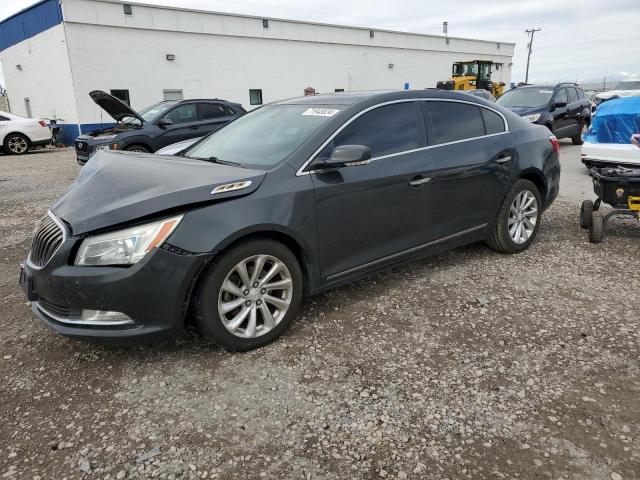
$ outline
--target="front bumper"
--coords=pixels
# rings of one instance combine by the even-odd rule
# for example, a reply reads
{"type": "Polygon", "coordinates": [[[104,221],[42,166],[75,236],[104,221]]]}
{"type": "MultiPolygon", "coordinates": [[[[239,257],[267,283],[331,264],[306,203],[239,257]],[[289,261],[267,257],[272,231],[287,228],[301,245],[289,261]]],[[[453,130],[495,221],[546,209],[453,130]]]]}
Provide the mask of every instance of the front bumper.
{"type": "Polygon", "coordinates": [[[34,312],[46,325],[62,335],[118,345],[155,342],[177,337],[182,333],[191,290],[198,273],[207,260],[205,255],[180,255],[161,248],[156,249],[138,263],[128,267],[83,267],[71,265],[69,260],[73,258],[78,240],[71,237],[66,240],[48,264],[42,269],[35,268],[28,260],[22,267],[20,281],[34,312]],[[122,312],[131,319],[132,323],[117,325],[96,325],[81,319],[81,313],[83,309],[122,312]]]}
{"type": "Polygon", "coordinates": [[[78,164],[83,165],[87,162],[96,151],[101,148],[108,149],[110,148],[111,143],[118,143],[114,142],[94,143],[93,141],[89,141],[82,139],[84,140],[76,140],[75,143],[76,161],[77,159],[78,164]]]}

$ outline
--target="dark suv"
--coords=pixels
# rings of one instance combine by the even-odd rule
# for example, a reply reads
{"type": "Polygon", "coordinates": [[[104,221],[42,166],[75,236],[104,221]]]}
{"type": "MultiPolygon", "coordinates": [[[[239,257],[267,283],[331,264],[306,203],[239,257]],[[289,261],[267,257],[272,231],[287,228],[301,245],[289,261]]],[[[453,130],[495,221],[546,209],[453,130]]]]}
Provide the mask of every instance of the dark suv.
{"type": "Polygon", "coordinates": [[[591,121],[591,105],[582,88],[573,83],[561,83],[555,86],[543,86],[529,85],[516,87],[506,92],[498,99],[497,103],[511,110],[527,120],[533,123],[545,126],[558,138],[571,138],[574,145],[579,145],[583,143],[582,136],[587,130],[591,121]]]}
{"type": "Polygon", "coordinates": [[[242,105],[218,99],[198,99],[179,101],[163,101],[137,112],[118,99],[102,91],[93,91],[88,95],[118,123],[113,127],[98,130],[76,137],[75,146],[78,163],[84,164],[99,147],[114,150],[124,150],[151,153],[165,146],[185,140],[204,136],[220,128],[233,120],[246,113],[242,105]]]}

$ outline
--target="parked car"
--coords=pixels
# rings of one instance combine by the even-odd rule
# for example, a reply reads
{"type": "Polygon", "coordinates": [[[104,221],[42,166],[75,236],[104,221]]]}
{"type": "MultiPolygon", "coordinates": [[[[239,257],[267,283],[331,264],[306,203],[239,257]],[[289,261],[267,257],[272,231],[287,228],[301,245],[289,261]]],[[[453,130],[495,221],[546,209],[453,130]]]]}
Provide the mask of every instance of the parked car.
{"type": "Polygon", "coordinates": [[[83,165],[97,149],[123,150],[148,153],[177,142],[203,136],[220,128],[245,113],[244,108],[239,104],[217,99],[200,99],[177,101],[163,101],[137,112],[118,99],[102,91],[91,91],[90,98],[118,122],[116,126],[99,130],[77,137],[75,144],[77,161],[83,165]]]}
{"type": "Polygon", "coordinates": [[[474,89],[472,90],[467,90],[463,91],[464,93],[472,95],[477,96],[486,100],[490,101],[494,101],[496,100],[492,93],[487,90],[481,89],[474,89]]]}
{"type": "Polygon", "coordinates": [[[51,143],[52,139],[52,134],[47,124],[46,120],[34,118],[27,118],[6,112],[0,111],[0,142],[5,153],[17,155],[21,155],[30,151],[33,147],[44,146],[51,143]]]}
{"type": "Polygon", "coordinates": [[[596,108],[604,102],[614,99],[632,96],[640,96],[640,79],[629,79],[621,81],[611,90],[609,91],[597,93],[594,98],[594,107],[596,108]]]}
{"type": "Polygon", "coordinates": [[[544,127],[533,125],[498,105],[458,92],[429,90],[419,91],[345,93],[312,96],[276,102],[246,114],[175,157],[101,150],[84,166],[75,184],[58,200],[36,226],[31,250],[21,273],[21,283],[37,317],[63,335],[120,342],[172,338],[180,333],[189,312],[203,335],[228,350],[245,350],[266,344],[282,334],[293,322],[303,297],[350,282],[385,267],[481,240],[499,252],[517,253],[526,249],[536,236],[545,209],[554,201],[559,189],[558,141],[544,127]]]}
{"type": "Polygon", "coordinates": [[[585,136],[585,140],[581,150],[581,159],[586,168],[597,167],[615,167],[620,166],[636,168],[640,167],[640,149],[631,143],[631,136],[640,132],[640,97],[626,97],[608,101],[600,106],[591,126],[585,136]]]}
{"type": "Polygon", "coordinates": [[[591,103],[581,88],[573,83],[561,83],[554,86],[540,86],[530,85],[514,88],[506,92],[497,100],[498,104],[511,110],[532,123],[545,126],[558,138],[571,138],[574,145],[579,145],[583,143],[582,136],[587,130],[591,122],[591,103]]]}

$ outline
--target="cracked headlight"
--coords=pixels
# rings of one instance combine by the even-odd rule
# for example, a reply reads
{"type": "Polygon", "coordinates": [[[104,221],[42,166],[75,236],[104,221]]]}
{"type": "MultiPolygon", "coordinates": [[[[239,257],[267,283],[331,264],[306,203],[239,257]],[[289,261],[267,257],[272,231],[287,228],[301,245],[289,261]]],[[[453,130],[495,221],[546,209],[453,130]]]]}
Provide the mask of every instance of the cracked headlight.
{"type": "Polygon", "coordinates": [[[123,265],[135,264],[154,248],[160,246],[179,224],[184,216],[180,215],[155,222],[124,229],[109,233],[87,237],[81,244],[75,260],[75,265],[88,266],[123,265]]]}

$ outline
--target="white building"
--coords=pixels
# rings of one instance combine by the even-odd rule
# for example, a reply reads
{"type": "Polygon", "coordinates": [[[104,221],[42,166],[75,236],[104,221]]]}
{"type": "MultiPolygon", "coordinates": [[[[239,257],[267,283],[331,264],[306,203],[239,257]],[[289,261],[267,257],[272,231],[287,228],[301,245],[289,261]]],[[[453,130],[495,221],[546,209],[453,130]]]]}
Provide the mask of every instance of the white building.
{"type": "Polygon", "coordinates": [[[514,44],[352,27],[171,8],[108,0],[44,0],[0,23],[0,55],[12,112],[22,115],[62,119],[64,140],[67,144],[81,132],[87,132],[113,120],[91,101],[88,92],[100,89],[128,100],[134,109],[141,109],[164,98],[221,98],[243,104],[246,108],[284,98],[300,96],[308,85],[323,93],[344,90],[427,88],[450,76],[452,63],[459,60],[488,59],[501,65],[493,75],[494,81],[510,82],[514,44]]]}

